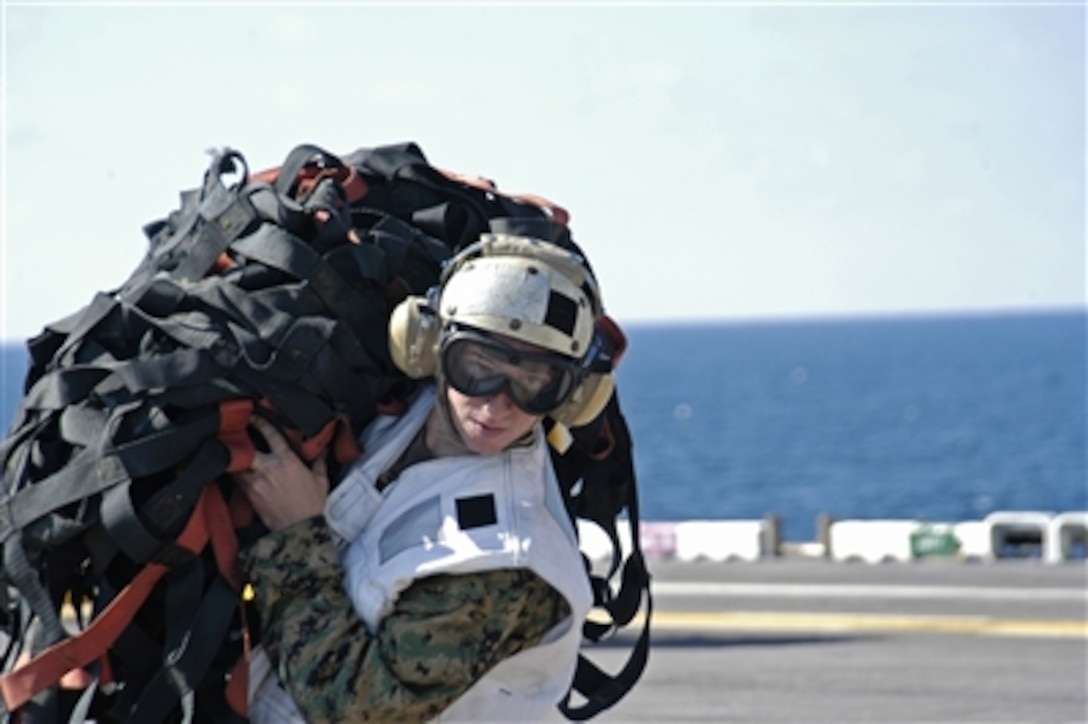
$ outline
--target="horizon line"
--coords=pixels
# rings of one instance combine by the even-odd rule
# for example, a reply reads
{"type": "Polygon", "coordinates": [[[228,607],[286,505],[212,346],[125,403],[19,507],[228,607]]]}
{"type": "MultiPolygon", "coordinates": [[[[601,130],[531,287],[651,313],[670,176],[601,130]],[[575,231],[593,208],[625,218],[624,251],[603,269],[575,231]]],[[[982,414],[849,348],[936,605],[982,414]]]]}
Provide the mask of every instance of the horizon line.
{"type": "MultiPolygon", "coordinates": [[[[791,312],[736,315],[686,315],[651,317],[609,315],[626,327],[672,326],[691,326],[713,324],[772,324],[818,322],[863,321],[928,320],[941,318],[1020,317],[1077,314],[1088,315],[1088,304],[994,307],[879,310],[791,312]]],[[[46,324],[39,331],[27,336],[0,336],[0,346],[23,346],[33,337],[44,332],[46,324]]]]}

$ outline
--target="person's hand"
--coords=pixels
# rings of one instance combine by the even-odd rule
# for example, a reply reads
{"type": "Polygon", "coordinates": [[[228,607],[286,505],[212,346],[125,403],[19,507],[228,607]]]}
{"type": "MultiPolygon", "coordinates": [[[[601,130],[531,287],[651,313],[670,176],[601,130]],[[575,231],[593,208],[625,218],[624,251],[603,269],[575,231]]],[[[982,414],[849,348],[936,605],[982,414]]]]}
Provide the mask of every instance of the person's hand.
{"type": "Polygon", "coordinates": [[[323,514],[329,486],[324,456],[319,456],[310,468],[297,456],[281,433],[265,419],[254,416],[250,423],[268,443],[269,452],[256,452],[251,468],[235,476],[241,488],[245,492],[259,517],[270,530],[279,530],[299,521],[323,514]]]}

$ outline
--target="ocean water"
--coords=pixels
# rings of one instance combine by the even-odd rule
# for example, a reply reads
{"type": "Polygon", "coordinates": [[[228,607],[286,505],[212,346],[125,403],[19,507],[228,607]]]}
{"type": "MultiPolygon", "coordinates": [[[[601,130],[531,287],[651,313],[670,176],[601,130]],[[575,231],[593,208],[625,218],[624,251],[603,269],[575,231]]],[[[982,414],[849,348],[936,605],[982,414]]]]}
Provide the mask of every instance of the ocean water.
{"type": "MultiPolygon", "coordinates": [[[[1086,315],[1082,312],[781,322],[628,325],[629,346],[617,374],[622,406],[633,434],[642,518],[646,520],[747,519],[777,515],[787,540],[813,540],[817,516],[824,512],[838,518],[920,518],[935,521],[976,520],[995,510],[1088,511],[1086,404],[1086,315]]],[[[21,344],[3,346],[0,413],[5,429],[20,396],[27,357],[21,344]]]]}
{"type": "Polygon", "coordinates": [[[820,512],[841,518],[919,518],[934,521],[975,520],[995,510],[1088,510],[1086,475],[1086,316],[1082,313],[1055,314],[637,327],[627,329],[630,345],[618,374],[622,402],[633,435],[644,519],[758,518],[771,513],[781,519],[786,540],[812,540],[820,512]]]}

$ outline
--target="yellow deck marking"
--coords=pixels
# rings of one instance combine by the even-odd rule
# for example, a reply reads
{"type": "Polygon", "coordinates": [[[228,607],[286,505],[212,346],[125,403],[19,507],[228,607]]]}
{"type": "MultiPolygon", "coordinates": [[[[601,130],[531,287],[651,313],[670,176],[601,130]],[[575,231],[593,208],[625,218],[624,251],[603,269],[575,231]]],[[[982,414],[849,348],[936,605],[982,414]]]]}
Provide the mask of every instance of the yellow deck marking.
{"type": "Polygon", "coordinates": [[[1043,637],[1088,638],[1088,620],[1049,620],[1017,619],[964,616],[843,613],[749,612],[684,612],[666,611],[654,613],[652,627],[656,630],[694,630],[860,632],[911,632],[1043,637]]]}

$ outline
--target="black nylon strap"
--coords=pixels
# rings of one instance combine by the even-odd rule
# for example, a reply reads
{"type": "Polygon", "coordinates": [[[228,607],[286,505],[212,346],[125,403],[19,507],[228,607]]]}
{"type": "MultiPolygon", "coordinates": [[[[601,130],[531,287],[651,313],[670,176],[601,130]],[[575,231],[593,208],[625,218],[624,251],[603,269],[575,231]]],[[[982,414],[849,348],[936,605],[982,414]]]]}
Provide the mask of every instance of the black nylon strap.
{"type": "Polygon", "coordinates": [[[166,317],[176,309],[185,297],[186,292],[174,279],[159,277],[151,280],[145,288],[138,299],[133,299],[128,302],[154,317],[166,317]]]}
{"type": "MultiPolygon", "coordinates": [[[[165,627],[162,665],[171,666],[186,652],[193,630],[193,623],[205,594],[205,565],[202,557],[197,557],[172,572],[167,580],[164,601],[165,627]]],[[[161,693],[153,691],[146,686],[142,697],[165,698],[180,701],[190,690],[176,685],[185,680],[176,675],[165,675],[165,680],[173,686],[161,693]]],[[[165,668],[149,680],[153,687],[164,678],[165,668]]]]}
{"type": "MultiPolygon", "coordinates": [[[[206,309],[218,313],[221,321],[215,322],[206,315],[206,327],[217,329],[222,344],[223,333],[228,331],[239,353],[239,360],[256,370],[273,370],[279,352],[289,345],[288,336],[297,335],[300,327],[323,328],[329,331],[320,336],[327,337],[337,322],[325,317],[306,313],[301,288],[289,290],[280,287],[273,296],[255,292],[248,293],[233,285],[207,280],[194,294],[206,309]]],[[[293,379],[300,375],[305,365],[293,373],[288,370],[293,363],[285,357],[281,362],[280,377],[293,379]]],[[[296,344],[287,355],[309,357],[313,350],[313,344],[296,344]]]]}
{"type": "Polygon", "coordinates": [[[96,673],[90,684],[80,695],[69,717],[69,724],[82,724],[87,722],[91,706],[98,692],[99,686],[99,677],[96,673]]]}
{"type": "Polygon", "coordinates": [[[111,374],[112,370],[101,366],[74,366],[41,376],[24,398],[23,408],[30,410],[59,410],[68,405],[84,400],[95,387],[111,374]]]}
{"type": "Polygon", "coordinates": [[[185,348],[148,358],[137,358],[118,368],[115,374],[131,392],[138,394],[147,394],[148,390],[196,386],[222,374],[224,369],[206,350],[198,349],[185,348]]]}
{"type": "Polygon", "coordinates": [[[28,418],[19,411],[16,418],[22,418],[17,427],[13,428],[8,437],[0,441],[0,460],[2,464],[0,468],[6,471],[6,476],[17,485],[22,482],[22,462],[12,461],[15,456],[25,457],[28,451],[28,444],[54,421],[52,417],[42,417],[32,416],[28,418]]]}
{"type": "Polygon", "coordinates": [[[560,479],[571,485],[573,472],[580,470],[582,479],[581,495],[570,503],[578,515],[594,522],[606,532],[613,545],[611,566],[606,577],[591,576],[595,605],[608,612],[608,622],[585,621],[582,634],[590,641],[597,642],[631,622],[645,602],[645,619],[639,636],[624,667],[614,676],[605,673],[584,655],[580,655],[572,690],[559,706],[561,713],[573,720],[587,719],[612,706],[630,690],[640,677],[648,660],[652,611],[652,593],[639,538],[639,510],[631,452],[630,435],[615,393],[601,416],[589,430],[578,431],[573,455],[579,455],[579,450],[592,452],[603,423],[607,421],[614,445],[611,456],[605,461],[560,457],[555,460],[560,479]],[[626,509],[632,549],[624,562],[616,528],[616,517],[621,509],[626,509]],[[610,581],[622,560],[622,573],[618,592],[613,595],[610,581]],[[583,696],[586,701],[577,707],[571,701],[574,691],[583,696]]]}
{"type": "MultiPolygon", "coordinates": [[[[339,399],[343,407],[367,416],[373,409],[373,399],[367,394],[372,384],[365,379],[370,374],[380,375],[356,341],[336,322],[320,316],[297,318],[260,309],[256,299],[239,299],[240,305],[252,310],[252,315],[260,320],[258,334],[229,321],[227,327],[245,362],[234,373],[239,379],[250,380],[262,391],[270,383],[294,383],[300,393],[310,393],[322,400],[339,399]],[[356,369],[342,359],[341,350],[346,352],[358,363],[356,369]],[[250,371],[260,373],[262,380],[251,376],[250,371]],[[329,346],[331,341],[337,342],[335,347],[329,346]],[[261,333],[268,335],[270,339],[262,337],[261,333]]],[[[283,411],[291,417],[298,406],[293,404],[283,411]]],[[[326,412],[317,429],[329,419],[326,412]]],[[[310,433],[317,431],[307,424],[310,433]]]]}
{"type": "Polygon", "coordinates": [[[213,438],[203,441],[200,447],[173,476],[169,483],[160,488],[137,510],[133,504],[131,480],[114,487],[103,495],[99,510],[102,526],[115,546],[133,562],[140,563],[157,560],[170,564],[187,559],[190,555],[170,545],[172,538],[188,518],[203,487],[226,468],[229,456],[223,445],[213,438]]]}
{"type": "Polygon", "coordinates": [[[586,698],[586,703],[578,707],[571,707],[569,692],[567,699],[559,705],[560,711],[571,720],[586,720],[611,707],[631,689],[641,676],[648,659],[650,644],[650,622],[652,615],[652,602],[647,590],[647,600],[646,617],[640,635],[627,662],[618,674],[611,676],[604,672],[584,656],[580,654],[572,687],[586,698]]]}
{"type": "Polygon", "coordinates": [[[51,598],[39,579],[36,571],[30,564],[20,538],[13,536],[4,541],[3,548],[4,573],[7,581],[18,588],[25,603],[42,627],[46,647],[62,639],[65,635],[51,598]]]}
{"type": "Polygon", "coordinates": [[[291,234],[271,226],[264,226],[259,232],[238,241],[233,249],[251,259],[286,272],[301,280],[306,281],[337,319],[346,322],[355,329],[361,320],[383,319],[388,310],[372,296],[361,293],[350,285],[305,242],[291,234]]]}
{"type": "Polygon", "coordinates": [[[133,479],[147,476],[165,470],[189,457],[192,452],[218,431],[219,425],[218,410],[211,408],[194,410],[183,416],[171,419],[164,415],[160,417],[155,415],[156,408],[149,405],[137,411],[146,414],[139,436],[135,440],[105,446],[104,453],[120,459],[133,479]]]}
{"type": "MultiPolygon", "coordinates": [[[[624,566],[620,590],[614,599],[610,611],[618,625],[623,626],[627,625],[638,612],[641,604],[641,592],[648,589],[650,578],[640,549],[632,552],[624,566]]],[[[632,533],[633,537],[638,536],[637,528],[632,533]]]]}
{"type": "MultiPolygon", "coordinates": [[[[80,451],[57,472],[22,489],[0,502],[3,515],[0,519],[0,541],[52,510],[59,509],[130,479],[134,473],[146,474],[160,470],[181,459],[192,446],[217,428],[216,415],[204,413],[174,428],[151,433],[136,441],[111,447],[103,436],[93,447],[87,447],[80,451]]],[[[79,430],[77,436],[82,442],[91,431],[79,430]]]]}
{"type": "Polygon", "coordinates": [[[60,411],[58,418],[58,430],[61,438],[74,446],[81,447],[89,447],[99,442],[109,423],[110,414],[107,410],[83,404],[72,404],[60,411]]]}
{"type": "Polygon", "coordinates": [[[57,351],[61,348],[68,337],[69,331],[78,323],[82,310],[63,319],[47,324],[39,334],[27,340],[26,346],[29,358],[30,368],[27,381],[32,382],[36,377],[36,373],[49,364],[57,351]]]}
{"type": "Polygon", "coordinates": [[[207,440],[176,474],[168,484],[158,489],[140,509],[141,517],[152,531],[171,539],[179,533],[192,512],[202,490],[227,468],[230,458],[229,450],[217,439],[213,438],[207,440]]]}
{"type": "MultiPolygon", "coordinates": [[[[585,697],[586,702],[577,708],[571,705],[571,691],[559,706],[561,712],[571,720],[585,720],[611,707],[631,689],[641,676],[648,660],[650,644],[650,628],[652,617],[652,598],[647,576],[636,589],[630,589],[625,581],[625,589],[635,592],[636,610],[645,592],[645,617],[640,634],[624,667],[614,676],[607,674],[593,663],[582,653],[579,657],[572,689],[585,697]]],[[[633,555],[635,569],[645,570],[640,552],[633,555]]],[[[633,615],[622,623],[629,623],[633,615]]]]}
{"type": "Polygon", "coordinates": [[[399,170],[406,165],[423,164],[428,163],[420,147],[416,143],[409,142],[401,144],[392,144],[370,149],[361,149],[343,159],[355,167],[365,169],[385,179],[392,179],[397,177],[399,170]]]}
{"type": "Polygon", "coordinates": [[[313,144],[301,144],[291,151],[280,168],[275,183],[275,187],[280,194],[289,195],[294,191],[300,173],[305,166],[316,161],[326,167],[338,168],[343,166],[343,162],[336,156],[313,144]]]}
{"type": "Polygon", "coordinates": [[[65,341],[53,356],[57,359],[63,359],[71,348],[80,342],[103,320],[118,307],[118,301],[113,296],[99,292],[93,298],[89,305],[72,317],[73,325],[65,341]]]}
{"type": "Polygon", "coordinates": [[[0,503],[0,541],[17,538],[17,534],[28,524],[49,512],[91,496],[128,479],[128,474],[120,460],[113,456],[100,457],[92,449],[85,449],[63,468],[50,477],[22,489],[0,503]]]}
{"type": "MultiPolygon", "coordinates": [[[[140,619],[135,619],[117,638],[110,647],[109,651],[118,679],[126,684],[120,691],[115,693],[106,721],[128,721],[124,715],[132,706],[138,693],[161,664],[161,643],[146,631],[140,619]]],[[[95,607],[96,615],[116,597],[118,591],[107,578],[99,578],[95,607]]]]}
{"type": "Polygon", "coordinates": [[[328,342],[335,329],[325,330],[319,338],[309,330],[299,327],[281,353],[288,352],[298,355],[300,361],[307,362],[299,380],[303,389],[329,400],[337,400],[339,410],[349,411],[360,417],[370,414],[374,408],[374,401],[368,393],[374,381],[366,379],[366,370],[355,370],[348,366],[333,347],[328,342]],[[305,349],[312,349],[307,360],[305,349]],[[311,332],[307,340],[305,332],[311,332]]]}
{"type": "MultiPolygon", "coordinates": [[[[439,269],[452,255],[451,248],[440,240],[440,234],[433,232],[424,233],[419,229],[391,215],[383,215],[369,230],[367,235],[388,257],[388,277],[404,278],[410,280],[409,288],[415,290],[425,290],[437,283],[439,269]],[[426,276],[418,281],[413,278],[421,274],[426,276]]],[[[360,260],[360,272],[366,278],[365,270],[370,264],[365,260],[360,260]]],[[[351,248],[358,251],[366,250],[366,245],[351,248]]]]}
{"type": "Polygon", "coordinates": [[[229,148],[214,156],[205,176],[205,182],[198,196],[191,195],[185,199],[188,203],[179,217],[174,219],[178,224],[168,236],[155,235],[152,246],[144,261],[123,287],[120,295],[130,300],[138,299],[157,271],[167,271],[174,279],[195,280],[203,276],[217,256],[241,233],[256,216],[256,211],[249,202],[240,198],[236,189],[229,189],[223,184],[222,175],[235,171],[237,161],[243,166],[243,184],[247,174],[242,156],[229,148]]]}
{"type": "Polygon", "coordinates": [[[199,214],[206,223],[201,226],[199,237],[191,239],[187,252],[175,271],[174,278],[194,280],[204,277],[218,256],[228,248],[233,241],[250,228],[251,224],[259,217],[258,211],[244,193],[225,190],[206,200],[200,207],[199,214]]]}
{"type": "Polygon", "coordinates": [[[162,268],[169,271],[171,278],[186,283],[198,280],[204,276],[219,255],[228,248],[232,239],[214,220],[201,220],[192,233],[175,241],[172,248],[164,255],[160,262],[162,268]]]}
{"type": "Polygon", "coordinates": [[[165,666],[147,685],[131,714],[130,720],[142,722],[162,722],[183,695],[190,693],[208,670],[228,629],[238,603],[238,595],[222,577],[215,576],[194,616],[191,632],[184,636],[177,646],[167,653],[165,666]]]}
{"type": "MultiPolygon", "coordinates": [[[[471,192],[461,185],[451,181],[424,162],[406,162],[397,166],[391,178],[407,180],[420,185],[445,197],[453,197],[460,202],[468,218],[458,217],[458,221],[463,218],[463,225],[446,228],[444,236],[460,249],[476,241],[480,232],[488,228],[491,215],[482,196],[471,192]]],[[[493,196],[497,203],[498,196],[493,196]]]]}
{"type": "Polygon", "coordinates": [[[105,492],[99,507],[99,513],[102,525],[113,545],[114,552],[121,551],[131,560],[138,563],[149,561],[163,546],[164,542],[152,534],[141,524],[137,513],[132,503],[129,485],[118,485],[105,492]]]}
{"type": "MultiPolygon", "coordinates": [[[[212,352],[216,360],[228,368],[234,362],[228,350],[224,350],[224,342],[220,330],[216,328],[211,319],[206,313],[196,311],[176,314],[164,319],[155,319],[148,316],[147,320],[159,330],[183,345],[212,352]]],[[[144,314],[140,310],[133,308],[135,314],[144,314]]]]}
{"type": "Polygon", "coordinates": [[[328,403],[300,389],[296,386],[279,382],[246,367],[239,367],[236,371],[236,376],[255,390],[268,400],[273,408],[308,437],[315,435],[329,422],[335,418],[335,412],[328,403]]]}

